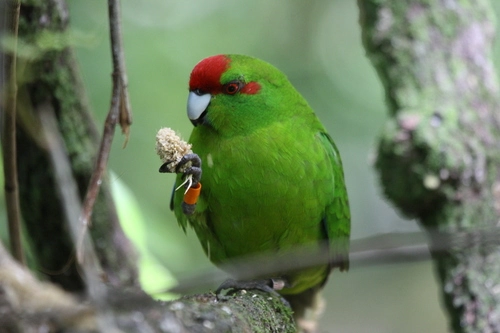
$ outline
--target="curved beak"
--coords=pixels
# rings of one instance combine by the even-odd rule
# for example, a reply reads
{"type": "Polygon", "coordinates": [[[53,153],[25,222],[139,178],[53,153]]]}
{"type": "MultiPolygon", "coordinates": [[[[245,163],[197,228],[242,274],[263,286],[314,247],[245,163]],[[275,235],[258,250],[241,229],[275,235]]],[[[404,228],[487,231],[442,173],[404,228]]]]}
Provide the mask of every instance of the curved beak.
{"type": "Polygon", "coordinates": [[[211,99],[211,94],[208,93],[200,95],[193,91],[191,91],[188,96],[187,109],[188,118],[190,119],[194,126],[202,122],[211,99]]]}

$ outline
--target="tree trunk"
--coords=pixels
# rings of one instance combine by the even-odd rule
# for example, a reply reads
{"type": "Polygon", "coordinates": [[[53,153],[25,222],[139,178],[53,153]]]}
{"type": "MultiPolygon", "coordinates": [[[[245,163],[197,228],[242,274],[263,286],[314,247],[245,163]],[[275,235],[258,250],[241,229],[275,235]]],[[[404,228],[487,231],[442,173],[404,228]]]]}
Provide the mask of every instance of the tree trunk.
{"type": "MultiPolygon", "coordinates": [[[[67,28],[69,15],[64,1],[38,1],[32,0],[22,2],[19,30],[19,38],[22,43],[33,48],[29,54],[20,53],[19,99],[18,142],[19,151],[18,158],[21,206],[26,228],[38,269],[46,273],[50,280],[56,282],[68,290],[81,290],[83,286],[74,258],[75,251],[67,229],[62,207],[47,153],[39,133],[40,113],[42,108],[51,108],[58,119],[60,134],[63,138],[79,193],[82,198],[85,194],[93,168],[99,137],[94,121],[88,107],[73,53],[68,46],[69,41],[67,28]],[[61,272],[65,266],[69,266],[65,272],[61,272]]],[[[114,286],[136,284],[137,278],[134,253],[120,226],[107,181],[102,187],[93,215],[91,233],[106,277],[114,286]]]]}
{"type": "Polygon", "coordinates": [[[493,11],[488,0],[358,0],[363,39],[366,50],[384,85],[390,117],[380,137],[376,165],[385,194],[404,215],[416,217],[431,236],[430,248],[448,239],[451,245],[446,252],[433,252],[434,263],[441,283],[444,302],[448,311],[452,329],[456,332],[500,332],[500,252],[497,246],[484,242],[486,236],[495,230],[500,217],[500,109],[498,84],[491,54],[495,25],[493,11]],[[443,233],[454,236],[444,238],[443,233]]]}

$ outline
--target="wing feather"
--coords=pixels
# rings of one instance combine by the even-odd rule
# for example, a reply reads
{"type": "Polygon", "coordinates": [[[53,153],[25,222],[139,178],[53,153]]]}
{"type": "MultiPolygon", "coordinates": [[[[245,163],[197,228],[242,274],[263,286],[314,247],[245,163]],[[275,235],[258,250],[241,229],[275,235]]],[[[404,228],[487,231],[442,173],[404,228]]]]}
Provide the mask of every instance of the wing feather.
{"type": "Polygon", "coordinates": [[[338,267],[341,271],[349,269],[349,242],[351,222],[350,221],[350,212],[341,159],[337,148],[330,136],[326,133],[320,133],[319,138],[326,152],[331,164],[331,169],[334,176],[334,196],[331,202],[326,206],[325,217],[322,221],[327,238],[330,255],[330,263],[331,267],[338,267]]]}

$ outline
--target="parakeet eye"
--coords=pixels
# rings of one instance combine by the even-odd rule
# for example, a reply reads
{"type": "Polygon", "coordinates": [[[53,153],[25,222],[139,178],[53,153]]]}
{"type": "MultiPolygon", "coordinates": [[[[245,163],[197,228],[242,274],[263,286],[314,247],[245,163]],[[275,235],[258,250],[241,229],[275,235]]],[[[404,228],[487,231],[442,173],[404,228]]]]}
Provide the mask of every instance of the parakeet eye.
{"type": "Polygon", "coordinates": [[[240,91],[243,86],[244,86],[243,82],[242,82],[238,80],[234,80],[236,81],[231,81],[223,86],[223,92],[230,95],[233,95],[240,91]]]}

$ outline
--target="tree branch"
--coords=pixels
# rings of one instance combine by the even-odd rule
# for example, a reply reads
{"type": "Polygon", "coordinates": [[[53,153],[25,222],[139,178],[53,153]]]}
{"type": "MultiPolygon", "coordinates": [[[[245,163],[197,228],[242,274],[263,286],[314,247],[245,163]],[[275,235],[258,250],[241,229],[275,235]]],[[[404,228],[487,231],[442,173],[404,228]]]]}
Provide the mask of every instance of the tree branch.
{"type": "Polygon", "coordinates": [[[81,242],[88,227],[94,204],[98,195],[103,176],[105,173],[116,125],[119,121],[123,131],[126,135],[125,145],[128,140],[130,126],[132,121],[128,90],[128,82],[123,51],[123,45],[121,31],[119,0],[108,0],[110,29],[111,45],[113,67],[113,71],[112,75],[113,81],[111,104],[105,123],[103,134],[98,154],[95,168],[90,180],[88,189],[84,200],[81,220],[84,227],[83,232],[80,238],[77,255],[80,261],[82,255],[81,242]]]}
{"type": "Polygon", "coordinates": [[[36,331],[27,329],[26,325],[38,325],[52,323],[63,329],[70,328],[88,331],[95,329],[95,313],[91,307],[78,301],[74,296],[64,291],[51,283],[38,281],[26,268],[20,265],[11,258],[0,242],[0,309],[0,332],[19,332],[36,331]]]}
{"type": "MultiPolygon", "coordinates": [[[[186,297],[170,302],[157,302],[138,290],[118,289],[107,289],[107,311],[112,313],[118,330],[137,333],[156,332],[172,333],[179,332],[295,332],[295,328],[291,315],[291,310],[278,299],[262,292],[241,292],[225,301],[218,301],[213,294],[197,295],[186,297]]],[[[49,283],[40,282],[33,277],[30,272],[12,260],[0,242],[0,310],[0,330],[6,329],[10,332],[22,332],[39,331],[41,327],[50,327],[54,331],[73,331],[94,333],[98,328],[100,332],[111,332],[108,325],[104,330],[102,325],[97,325],[102,314],[95,307],[94,303],[83,303],[70,294],[49,283]]]]}
{"type": "Polygon", "coordinates": [[[7,94],[4,107],[4,121],[2,131],[3,162],[4,168],[5,191],[10,247],[15,259],[24,264],[25,260],[21,239],[21,214],[19,200],[17,165],[16,129],[17,73],[17,44],[20,4],[20,0],[13,0],[7,2],[9,17],[7,18],[10,22],[9,31],[12,43],[10,52],[5,53],[5,71],[8,73],[7,78],[7,94]]]}
{"type": "MultiPolygon", "coordinates": [[[[448,232],[427,227],[425,232],[397,233],[382,234],[360,239],[351,240],[349,257],[350,261],[350,270],[368,266],[416,262],[429,260],[432,252],[433,258],[442,257],[447,257],[451,251],[464,250],[473,247],[480,247],[488,253],[494,251],[500,244],[500,228],[495,226],[487,228],[472,228],[459,232],[454,231],[448,232]],[[426,244],[427,239],[432,239],[431,245],[426,244]]],[[[294,249],[276,258],[271,254],[263,254],[247,258],[241,258],[227,263],[220,269],[213,268],[199,273],[187,275],[179,278],[179,284],[171,289],[160,292],[188,293],[201,288],[208,288],[217,284],[229,277],[226,272],[232,272],[231,277],[242,280],[256,279],[260,276],[271,276],[277,271],[288,271],[294,269],[305,269],[319,265],[327,259],[328,245],[326,242],[323,248],[313,253],[307,247],[294,249]]]]}
{"type": "Polygon", "coordinates": [[[58,130],[57,121],[54,112],[51,108],[50,103],[42,104],[39,114],[42,130],[56,179],[60,199],[63,204],[64,212],[73,241],[76,244],[81,234],[85,235],[81,240],[81,247],[82,251],[79,263],[82,270],[88,294],[98,313],[97,318],[101,331],[106,332],[114,332],[116,326],[107,304],[107,291],[105,286],[101,279],[102,274],[102,270],[91,240],[86,234],[82,233],[82,225],[78,219],[81,207],[76,184],[72,176],[71,168],[63,142],[58,130]]]}

